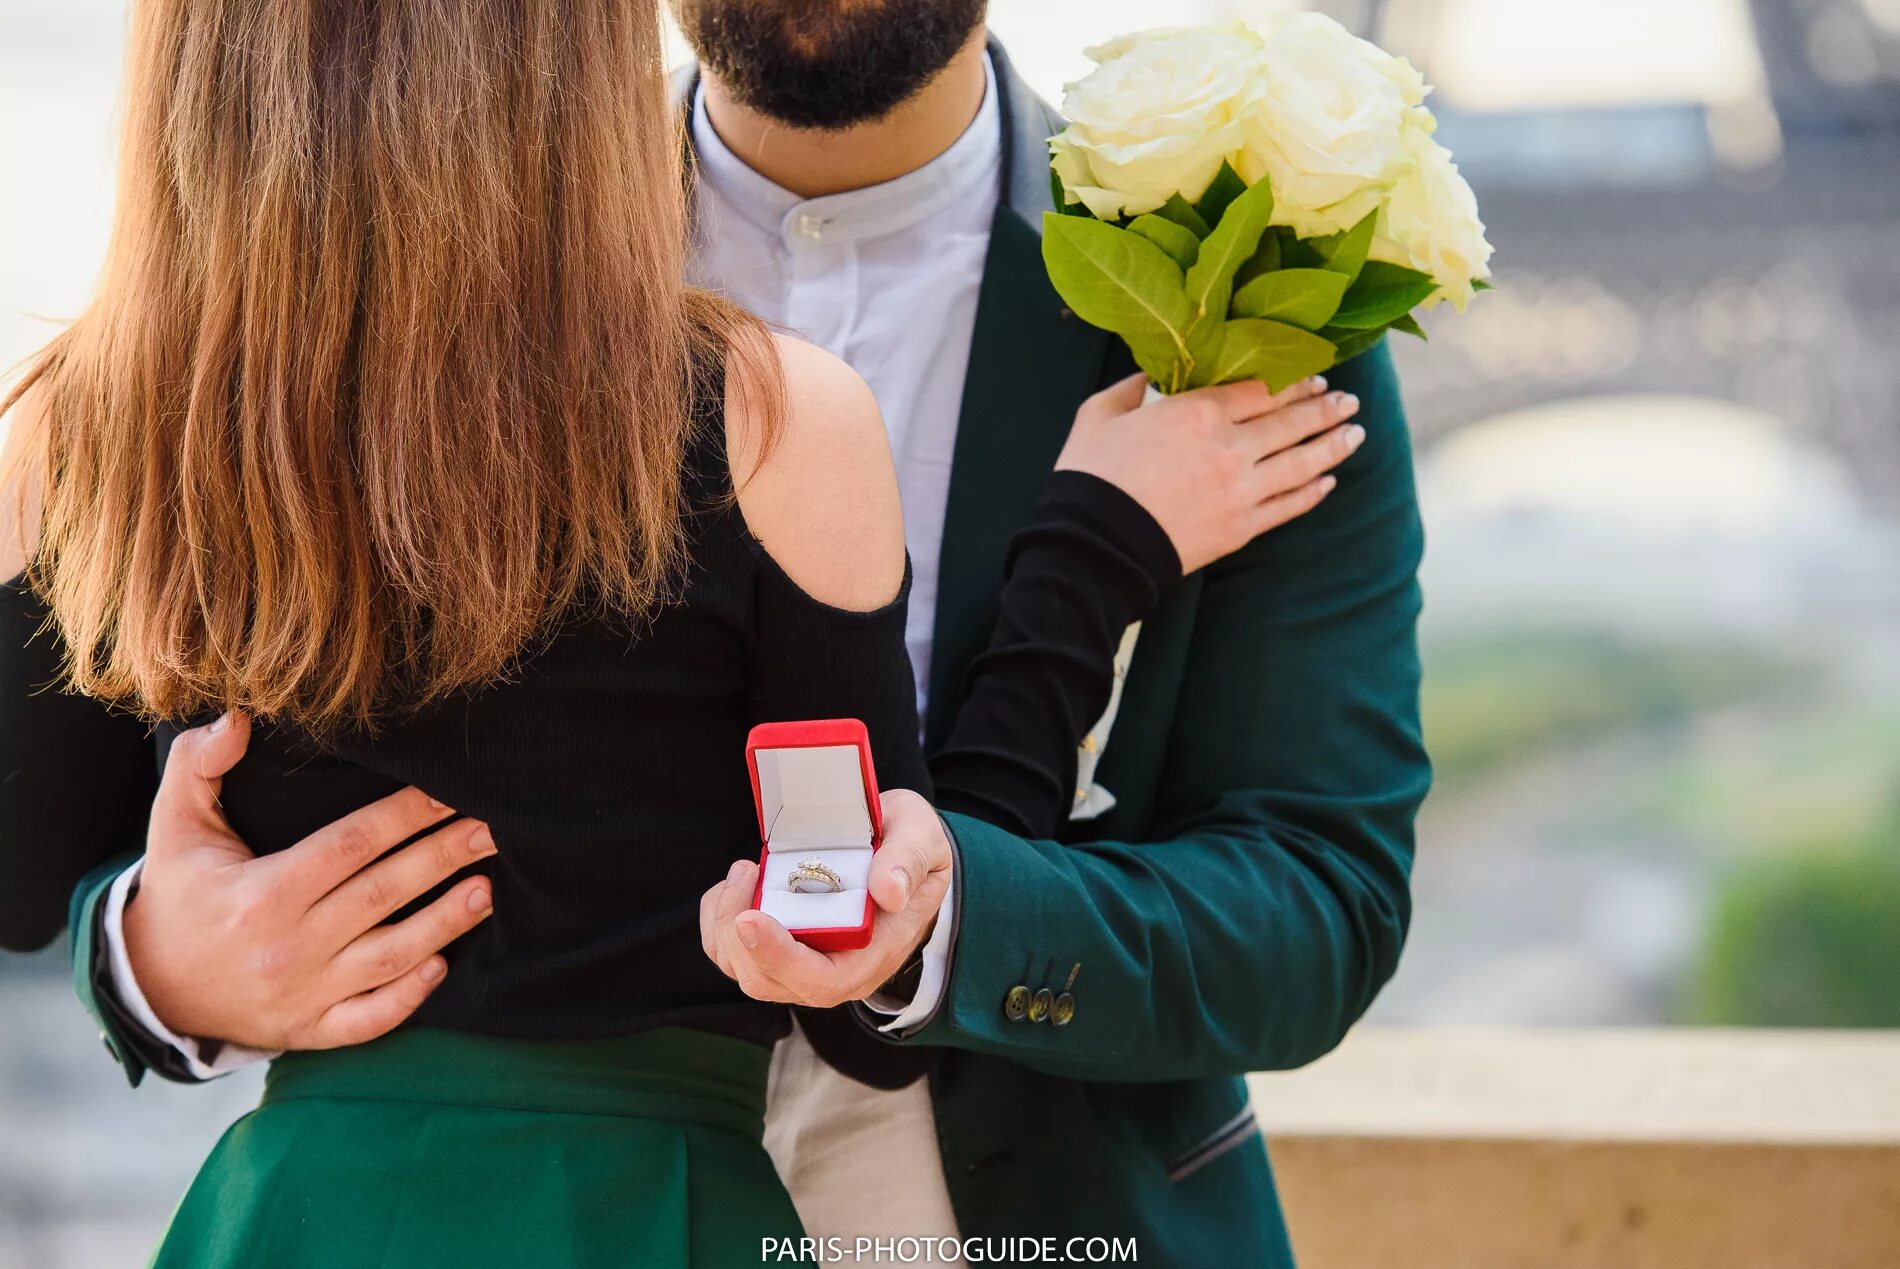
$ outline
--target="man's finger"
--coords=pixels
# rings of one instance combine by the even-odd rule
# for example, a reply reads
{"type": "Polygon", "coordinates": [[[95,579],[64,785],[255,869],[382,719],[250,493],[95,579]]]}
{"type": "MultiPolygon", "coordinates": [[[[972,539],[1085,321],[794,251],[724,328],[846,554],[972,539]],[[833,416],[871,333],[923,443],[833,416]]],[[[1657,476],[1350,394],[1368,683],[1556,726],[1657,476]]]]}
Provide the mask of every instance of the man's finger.
{"type": "Polygon", "coordinates": [[[729,923],[740,912],[750,908],[756,887],[758,864],[748,860],[741,860],[734,863],[729,870],[723,889],[715,904],[714,912],[716,924],[729,923]]]}
{"type": "MultiPolygon", "coordinates": [[[[274,857],[275,867],[283,871],[285,887],[293,889],[305,908],[311,907],[396,846],[455,814],[453,810],[417,789],[407,788],[381,799],[328,825],[274,857]]],[[[429,887],[425,886],[410,894],[411,899],[429,887]]]]}
{"type": "Polygon", "coordinates": [[[719,902],[726,888],[726,883],[721,881],[708,889],[702,896],[699,907],[699,921],[703,952],[728,978],[734,978],[734,971],[722,951],[719,940],[716,914],[719,902]]]}
{"type": "Polygon", "coordinates": [[[444,980],[447,968],[445,958],[433,955],[400,978],[372,991],[348,998],[324,1012],[306,1035],[297,1037],[294,1047],[306,1049],[328,1049],[359,1045],[384,1035],[409,1018],[444,980]]]}
{"type": "Polygon", "coordinates": [[[872,857],[867,884],[874,901],[886,913],[899,913],[908,905],[921,883],[933,873],[950,867],[949,849],[913,833],[907,833],[895,839],[889,835],[872,857]]]}
{"type": "Polygon", "coordinates": [[[393,925],[377,927],[350,944],[337,958],[336,966],[343,989],[354,994],[378,988],[402,976],[487,919],[493,913],[492,882],[485,878],[471,878],[457,885],[418,912],[393,925]]]}
{"type": "Polygon", "coordinates": [[[460,819],[382,859],[349,878],[317,902],[310,911],[311,920],[330,935],[338,946],[347,944],[465,868],[497,853],[492,835],[484,822],[460,819]]]}
{"type": "Polygon", "coordinates": [[[199,834],[209,830],[249,857],[250,853],[229,830],[219,805],[223,778],[247,752],[251,726],[245,714],[231,712],[208,725],[181,732],[172,742],[151,813],[152,826],[166,830],[149,833],[148,851],[156,855],[186,843],[203,844],[199,834]]]}
{"type": "Polygon", "coordinates": [[[795,1003],[837,1003],[832,994],[837,990],[838,972],[829,957],[797,941],[781,923],[762,912],[742,911],[734,920],[735,931],[745,950],[743,958],[755,974],[786,995],[771,997],[795,1003]]]}
{"type": "Polygon", "coordinates": [[[948,881],[948,869],[930,872],[916,888],[909,903],[901,909],[881,916],[870,952],[884,946],[903,949],[897,959],[878,975],[877,982],[882,982],[898,969],[911,950],[923,942],[925,931],[933,919],[938,919],[948,881]]]}

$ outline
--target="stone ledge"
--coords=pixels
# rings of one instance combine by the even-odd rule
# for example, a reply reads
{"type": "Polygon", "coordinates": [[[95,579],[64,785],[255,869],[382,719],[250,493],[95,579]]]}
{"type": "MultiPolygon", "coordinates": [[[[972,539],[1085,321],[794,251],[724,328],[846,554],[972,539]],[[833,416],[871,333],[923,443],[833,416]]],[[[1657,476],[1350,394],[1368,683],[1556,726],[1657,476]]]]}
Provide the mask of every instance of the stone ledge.
{"type": "Polygon", "coordinates": [[[1889,1269],[1900,1265],[1900,1033],[1366,1030],[1307,1070],[1251,1078],[1302,1269],[1889,1269]]]}
{"type": "Polygon", "coordinates": [[[1588,1141],[1664,1141],[1808,1144],[1900,1144],[1900,1031],[1626,1030],[1360,1028],[1330,1056],[1300,1071],[1252,1076],[1254,1104],[1269,1135],[1550,1139],[1588,1141]]]}

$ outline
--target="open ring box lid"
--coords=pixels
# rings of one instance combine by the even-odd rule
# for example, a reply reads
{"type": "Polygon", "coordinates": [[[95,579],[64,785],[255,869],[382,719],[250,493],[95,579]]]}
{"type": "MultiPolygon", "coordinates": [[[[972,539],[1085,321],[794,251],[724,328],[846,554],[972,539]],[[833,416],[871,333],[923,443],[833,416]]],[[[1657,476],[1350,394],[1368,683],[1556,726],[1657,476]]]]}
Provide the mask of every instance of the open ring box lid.
{"type": "Polygon", "coordinates": [[[867,730],[859,719],[761,723],[748,734],[747,757],[763,845],[759,879],[752,906],[780,921],[798,940],[822,952],[864,948],[871,939],[873,904],[867,888],[871,857],[881,839],[881,812],[867,730]],[[814,856],[838,875],[844,886],[839,892],[794,892],[788,887],[790,872],[803,860],[814,856]]]}

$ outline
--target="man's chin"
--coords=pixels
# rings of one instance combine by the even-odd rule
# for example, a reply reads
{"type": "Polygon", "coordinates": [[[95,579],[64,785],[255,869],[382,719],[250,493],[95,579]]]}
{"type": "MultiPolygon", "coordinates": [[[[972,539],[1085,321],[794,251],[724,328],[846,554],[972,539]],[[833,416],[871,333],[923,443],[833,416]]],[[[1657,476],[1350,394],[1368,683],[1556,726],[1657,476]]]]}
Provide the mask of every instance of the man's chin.
{"type": "Polygon", "coordinates": [[[786,125],[803,129],[840,130],[881,119],[930,84],[981,29],[988,0],[671,0],[679,26],[703,66],[717,78],[737,103],[786,125]]]}

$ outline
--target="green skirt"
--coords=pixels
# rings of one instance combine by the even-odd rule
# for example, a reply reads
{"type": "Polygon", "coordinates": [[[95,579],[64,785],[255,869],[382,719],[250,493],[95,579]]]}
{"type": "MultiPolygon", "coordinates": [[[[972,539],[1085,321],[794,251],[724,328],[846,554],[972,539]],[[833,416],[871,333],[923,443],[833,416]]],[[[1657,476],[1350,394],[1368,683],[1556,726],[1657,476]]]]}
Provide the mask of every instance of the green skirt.
{"type": "Polygon", "coordinates": [[[261,1105],[226,1132],[183,1199],[153,1263],[161,1269],[424,1267],[535,1269],[723,1269],[761,1262],[764,1240],[799,1237],[799,1220],[761,1144],[767,1050],[742,1041],[674,1028],[602,1041],[523,1042],[418,1028],[355,1049],[288,1055],[271,1064],[261,1105]]]}

